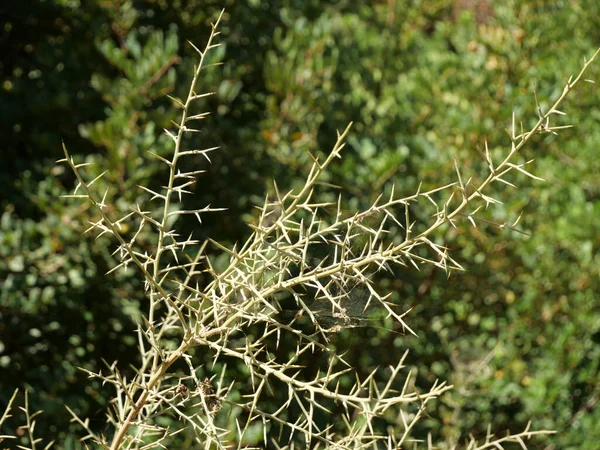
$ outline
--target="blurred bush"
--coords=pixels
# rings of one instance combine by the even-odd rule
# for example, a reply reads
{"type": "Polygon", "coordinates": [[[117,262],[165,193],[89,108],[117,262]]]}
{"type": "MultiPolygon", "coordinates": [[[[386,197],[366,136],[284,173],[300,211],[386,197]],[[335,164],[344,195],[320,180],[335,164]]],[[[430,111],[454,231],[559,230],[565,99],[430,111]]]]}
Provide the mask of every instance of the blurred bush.
{"type": "MultiPolygon", "coordinates": [[[[54,167],[63,139],[71,151],[111,169],[101,186],[109,188],[107,198],[119,212],[149,197],[135,185],[160,186],[163,179],[147,150],[160,154],[169,150],[162,132],[177,111],[166,95],[182,96],[192,69],[190,41],[203,40],[206,25],[224,5],[227,9],[223,33],[222,68],[206,72],[205,86],[219,94],[205,104],[214,113],[197,140],[222,147],[187,202],[230,208],[226,213],[206,217],[200,229],[195,219],[179,223],[182,232],[233,243],[248,233],[243,223],[256,218],[251,205],[261,203],[265,192],[273,193],[273,179],[283,191],[301,183],[310,162],[307,152],[326,152],[335,139],[335,129],[356,122],[345,157],[328,176],[328,182],[341,187],[321,194],[329,199],[342,195],[345,208],[352,210],[368,205],[383,190],[413,194],[421,181],[428,188],[454,180],[453,158],[460,160],[464,177],[484,175],[485,169],[477,150],[486,140],[495,159],[506,153],[512,112],[527,125],[536,120],[534,87],[543,109],[600,43],[600,5],[593,1],[549,3],[535,1],[479,2],[440,0],[416,3],[403,0],[342,2],[282,1],[275,10],[265,2],[150,1],[53,1],[2,5],[1,54],[3,164],[0,170],[0,286],[0,403],[7,401],[16,385],[30,388],[35,408],[47,411],[37,425],[40,435],[57,435],[66,447],[77,448],[63,403],[91,417],[102,430],[102,408],[111,393],[92,383],[75,367],[100,368],[102,360],[135,363],[134,321],[144,310],[143,289],[134,271],[104,276],[114,264],[111,243],[81,235],[90,211],[57,197],[73,186],[73,178],[54,167]]],[[[395,303],[413,310],[408,320],[420,339],[365,327],[335,338],[362,371],[393,362],[388,358],[407,348],[423,387],[439,377],[456,385],[454,392],[438,401],[437,409],[416,433],[431,432],[451,443],[466,433],[483,434],[489,422],[496,431],[522,429],[530,418],[537,428],[554,428],[560,433],[539,444],[540,448],[593,449],[599,440],[598,421],[600,330],[599,284],[600,170],[596,150],[600,142],[598,88],[588,83],[568,99],[567,122],[577,125],[557,137],[542,137],[522,155],[523,161],[535,158],[535,172],[545,184],[514,176],[519,191],[501,185],[496,193],[505,203],[488,211],[489,220],[512,221],[524,212],[519,224],[531,237],[481,224],[475,229],[466,220],[446,234],[458,259],[468,270],[446,279],[445,274],[431,269],[399,271],[380,280],[381,289],[393,291],[395,303]],[[379,342],[381,354],[361,354],[360,340],[379,342]]],[[[425,224],[427,213],[416,209],[412,214],[425,224]]],[[[598,80],[599,67],[593,67],[589,77],[598,80]]],[[[141,236],[145,245],[152,246],[152,238],[141,236]]]]}

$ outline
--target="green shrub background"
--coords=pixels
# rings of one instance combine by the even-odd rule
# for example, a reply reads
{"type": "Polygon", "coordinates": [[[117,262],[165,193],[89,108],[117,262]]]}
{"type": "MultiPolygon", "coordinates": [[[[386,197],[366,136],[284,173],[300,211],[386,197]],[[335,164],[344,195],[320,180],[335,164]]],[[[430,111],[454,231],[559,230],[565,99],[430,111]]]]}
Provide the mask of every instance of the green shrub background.
{"type": "MultiPolygon", "coordinates": [[[[133,271],[104,276],[113,265],[113,242],[82,233],[96,213],[87,205],[58,198],[74,185],[73,176],[53,162],[62,157],[61,140],[79,157],[98,164],[89,173],[111,170],[104,180],[115,215],[148,198],[136,185],[162,186],[162,167],[144,152],[168,152],[168,138],[161,132],[178,113],[166,95],[184,96],[195,59],[187,41],[204,44],[210,21],[225,7],[219,56],[225,65],[205,72],[203,86],[218,93],[205,104],[214,113],[197,139],[208,146],[221,145],[208,167],[200,157],[185,163],[207,169],[186,201],[189,205],[227,207],[229,211],[205,217],[202,228],[193,220],[177,222],[179,230],[230,244],[243,240],[266,192],[273,193],[273,179],[283,191],[301,184],[311,162],[307,154],[328,151],[335,139],[335,130],[355,121],[345,156],[326,177],[341,188],[321,195],[329,199],[341,193],[347,210],[364,208],[394,183],[397,191],[411,195],[420,183],[431,188],[454,180],[453,158],[458,158],[465,177],[485,173],[477,149],[486,141],[497,158],[506,151],[512,111],[528,126],[536,120],[534,87],[543,109],[600,43],[600,4],[593,0],[576,2],[435,0],[343,1],[291,0],[272,2],[54,0],[11,3],[1,7],[0,126],[0,405],[6,404],[16,386],[30,390],[33,408],[46,411],[37,424],[38,436],[57,439],[63,448],[78,448],[76,427],[70,424],[64,404],[91,418],[95,429],[104,429],[104,408],[112,392],[76,369],[100,370],[103,360],[136,363],[134,320],[145,310],[141,278],[133,271]]],[[[407,320],[419,338],[370,327],[342,333],[334,339],[363,374],[378,365],[389,365],[406,348],[424,389],[438,377],[455,385],[455,390],[438,401],[414,436],[455,440],[469,432],[483,436],[489,422],[495,431],[520,431],[531,418],[535,428],[556,429],[558,434],[539,441],[534,448],[595,449],[600,441],[600,301],[600,110],[598,85],[582,84],[567,101],[565,122],[576,126],[557,137],[546,135],[524,150],[523,161],[535,158],[533,173],[548,181],[539,183],[519,175],[510,180],[521,187],[495,186],[504,204],[485,213],[490,220],[513,221],[524,210],[520,225],[531,237],[481,224],[475,229],[465,220],[441,236],[468,271],[451,276],[430,267],[402,270],[378,280],[382,289],[394,291],[393,301],[412,311],[407,320]],[[380,353],[361,353],[364,339],[380,347],[380,353]]],[[[594,65],[587,77],[600,81],[600,67],[594,65]]],[[[416,210],[412,214],[425,222],[429,212],[416,210]]],[[[152,236],[142,236],[142,245],[152,245],[152,236]]],[[[243,376],[234,365],[230,377],[243,376]]]]}

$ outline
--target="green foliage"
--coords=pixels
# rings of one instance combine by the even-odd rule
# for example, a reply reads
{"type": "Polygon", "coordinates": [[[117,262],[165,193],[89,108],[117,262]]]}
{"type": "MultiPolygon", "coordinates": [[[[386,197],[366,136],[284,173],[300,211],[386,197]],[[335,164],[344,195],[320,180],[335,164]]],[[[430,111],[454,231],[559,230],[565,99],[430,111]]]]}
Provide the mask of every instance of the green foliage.
{"type": "MultiPolygon", "coordinates": [[[[261,204],[274,178],[282,191],[300,186],[312,161],[306,152],[318,153],[331,147],[335,129],[355,121],[345,158],[331,168],[327,181],[342,188],[322,192],[324,201],[342,196],[347,211],[363,209],[394,182],[398,193],[412,194],[422,180],[426,189],[454,180],[454,156],[467,171],[462,177],[481,177],[486,168],[476,149],[487,141],[494,158],[506,153],[512,111],[529,126],[536,117],[533,86],[543,109],[600,41],[599,5],[592,1],[551,5],[534,1],[494,3],[488,14],[461,10],[459,1],[399,2],[283,2],[276,12],[255,1],[229,8],[223,28],[224,66],[203,81],[218,94],[205,105],[216,112],[201,140],[223,145],[188,205],[230,207],[230,212],[204,219],[201,230],[194,220],[177,222],[184,236],[191,231],[223,241],[241,241],[248,233],[241,220],[257,221],[252,204],[261,204]]],[[[101,369],[101,359],[134,362],[131,316],[138,317],[144,289],[133,273],[110,277],[103,276],[113,265],[111,244],[96,245],[79,231],[86,229],[84,208],[55,200],[73,182],[69,175],[50,168],[59,155],[61,138],[71,149],[110,170],[105,181],[118,212],[149,197],[135,185],[160,186],[159,165],[144,154],[147,149],[162,155],[169,139],[161,133],[175,115],[166,94],[182,98],[191,65],[184,61],[193,51],[184,41],[203,42],[202,27],[215,13],[205,2],[85,2],[53,1],[31,10],[13,3],[2,44],[3,166],[0,176],[2,215],[0,222],[0,402],[6,403],[18,382],[32,389],[30,401],[47,413],[37,420],[40,433],[66,437],[68,416],[62,413],[62,403],[93,417],[108,395],[74,368],[101,369]]],[[[541,184],[519,175],[507,180],[519,185],[518,192],[505,185],[492,193],[505,202],[486,211],[488,220],[513,222],[523,212],[519,225],[530,237],[479,223],[475,230],[466,219],[443,236],[467,271],[446,280],[445,273],[425,267],[377,279],[380,288],[394,291],[393,302],[414,308],[407,320],[421,338],[386,333],[375,328],[358,328],[334,338],[334,345],[349,351],[348,359],[367,373],[408,347],[422,389],[439,377],[457,387],[436,404],[437,411],[415,433],[424,438],[426,430],[452,441],[469,432],[482,436],[491,421],[493,430],[519,430],[532,418],[536,427],[558,429],[558,434],[544,441],[565,449],[594,448],[597,440],[600,314],[597,300],[600,260],[598,252],[599,184],[597,86],[585,85],[567,101],[568,122],[577,128],[540,139],[524,152],[522,162],[535,158],[534,173],[548,181],[541,184]],[[378,345],[382,352],[363,354],[360,343],[365,340],[378,345]]],[[[411,211],[421,224],[428,220],[428,211],[411,211]]],[[[588,78],[598,80],[599,69],[594,66],[588,78]]],[[[318,369],[318,361],[308,362],[307,371],[318,369]]],[[[246,376],[239,366],[230,378],[246,376]]],[[[197,167],[199,160],[190,160],[184,169],[197,167]]],[[[103,420],[92,424],[102,430],[103,420]]]]}

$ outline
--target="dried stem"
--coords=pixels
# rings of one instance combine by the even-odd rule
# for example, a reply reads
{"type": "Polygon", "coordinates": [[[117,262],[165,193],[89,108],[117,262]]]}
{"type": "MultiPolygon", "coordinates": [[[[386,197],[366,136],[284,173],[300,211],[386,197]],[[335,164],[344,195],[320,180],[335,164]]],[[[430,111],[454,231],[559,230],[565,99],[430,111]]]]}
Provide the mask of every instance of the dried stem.
{"type": "MultiPolygon", "coordinates": [[[[382,311],[412,333],[404,318],[408,311],[402,312],[374,287],[373,275],[397,265],[404,267],[432,264],[447,271],[463,269],[443,245],[433,242],[433,232],[465,215],[474,226],[479,218],[475,215],[484,206],[500,202],[484,193],[494,181],[510,184],[502,177],[514,170],[538,180],[513,159],[535,134],[560,131],[565,126],[550,126],[552,115],[563,115],[558,108],[600,52],[586,62],[578,76],[569,79],[561,95],[545,114],[538,105],[539,120],[529,131],[517,134],[513,118],[510,149],[502,161],[495,166],[486,145],[481,154],[490,172],[478,185],[463,179],[456,162],[457,182],[399,199],[392,191],[388,198],[379,197],[368,209],[348,216],[338,203],[318,202],[319,178],[342,153],[351,125],[338,134],[334,148],[322,162],[315,156],[305,184],[298,192],[277,193],[275,200],[264,202],[258,224],[252,225],[253,233],[240,247],[229,248],[214,241],[181,240],[169,226],[171,216],[185,214],[199,215],[221,209],[208,207],[192,211],[179,208],[182,195],[201,171],[179,173],[178,162],[187,155],[207,155],[216,148],[183,150],[184,136],[197,131],[190,123],[204,119],[208,113],[191,114],[196,101],[211,93],[196,93],[202,69],[207,68],[206,56],[214,47],[222,12],[203,50],[196,49],[199,57],[186,100],[172,99],[182,111],[176,133],[166,130],[175,145],[170,159],[150,153],[168,166],[168,182],[160,193],[140,187],[161,203],[158,213],[147,212],[138,207],[119,220],[109,218],[103,201],[91,187],[98,178],[87,183],[81,173],[84,165],[76,164],[65,149],[65,160],[79,181],[73,197],[87,199],[98,209],[101,218],[91,228],[116,237],[121,260],[116,270],[132,263],[141,270],[149,300],[147,318],[137,326],[142,363],[131,381],[123,378],[115,364],[108,366],[108,374],[87,372],[114,387],[117,392],[108,417],[115,430],[110,442],[90,431],[86,421],[72,417],[90,433],[85,437],[110,450],[167,445],[171,436],[188,427],[206,448],[228,448],[232,441],[240,444],[254,422],[262,422],[265,446],[268,442],[266,422],[288,429],[290,443],[297,435],[307,448],[316,442],[326,448],[365,448],[382,442],[393,448],[405,448],[428,403],[452,387],[436,381],[427,393],[415,390],[411,373],[404,374],[406,354],[390,369],[372,371],[364,380],[358,379],[348,388],[339,382],[353,368],[326,344],[332,333],[347,327],[362,326],[373,310],[382,311]],[[236,382],[229,386],[224,385],[225,369],[208,380],[200,381],[189,349],[202,346],[215,363],[224,357],[245,363],[251,386],[236,382]],[[156,251],[151,255],[136,248],[136,236],[128,242],[118,231],[125,220],[137,221],[137,230],[153,226],[158,236],[156,251]],[[427,200],[437,208],[433,222],[420,232],[411,218],[409,204],[427,200]],[[220,409],[225,405],[245,415],[236,432],[217,426],[220,409]],[[328,411],[334,403],[344,408],[341,424],[320,428],[315,417],[317,411],[328,411]],[[327,365],[316,376],[305,378],[301,362],[317,351],[327,357],[327,365]],[[376,424],[389,409],[398,410],[401,426],[383,436],[376,424]],[[217,271],[203,252],[209,244],[230,256],[226,269],[217,271]],[[155,417],[170,412],[181,418],[181,429],[175,431],[158,426],[155,417]],[[276,385],[287,386],[288,397],[274,411],[264,399],[273,393],[276,385]],[[288,358],[274,356],[283,336],[296,344],[296,353],[288,358]],[[285,321],[278,299],[285,295],[298,306],[293,319],[285,321]],[[169,370],[180,359],[189,365],[189,376],[177,379],[169,370]],[[315,332],[303,332],[297,323],[308,316],[315,332]],[[243,332],[252,326],[262,328],[262,335],[251,339],[243,332]],[[181,262],[192,245],[200,246],[195,258],[181,262]],[[292,403],[300,413],[294,422],[285,414],[292,403]],[[234,387],[241,392],[243,401],[233,401],[228,394],[234,387]],[[166,334],[180,336],[176,348],[170,347],[166,334]],[[451,191],[445,202],[434,200],[442,191],[451,191]],[[202,288],[198,281],[201,273],[212,277],[202,288]],[[402,230],[401,242],[389,236],[392,230],[402,230]],[[319,259],[314,256],[325,245],[329,254],[319,259]],[[360,415],[361,423],[352,419],[360,415]]],[[[515,442],[526,448],[523,441],[546,431],[530,431],[528,426],[524,432],[495,440],[489,432],[484,444],[469,443],[469,449],[501,448],[504,443],[515,442]]],[[[280,447],[275,437],[271,437],[272,445],[280,447]]],[[[498,225],[512,229],[516,223],[498,225]]]]}

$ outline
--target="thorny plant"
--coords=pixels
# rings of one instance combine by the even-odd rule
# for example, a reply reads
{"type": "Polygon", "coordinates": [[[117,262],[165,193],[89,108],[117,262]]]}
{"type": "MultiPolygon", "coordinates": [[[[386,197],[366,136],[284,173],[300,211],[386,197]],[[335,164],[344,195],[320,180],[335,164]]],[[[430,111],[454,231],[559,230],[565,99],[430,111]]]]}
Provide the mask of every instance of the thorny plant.
{"type": "MultiPolygon", "coordinates": [[[[216,148],[184,150],[184,137],[199,130],[192,125],[209,114],[192,112],[195,102],[212,93],[198,93],[200,74],[208,67],[207,54],[216,47],[220,15],[203,50],[196,48],[199,58],[186,100],[172,99],[181,110],[181,118],[174,131],[164,130],[173,139],[173,152],[168,158],[149,152],[167,166],[169,173],[167,185],[159,192],[140,187],[161,203],[159,216],[138,207],[119,220],[109,217],[103,196],[93,191],[94,180],[85,182],[82,169],[64,149],[65,161],[79,180],[73,196],[93,203],[101,218],[90,228],[117,239],[120,261],[115,270],[134,265],[143,273],[148,300],[147,313],[137,330],[141,360],[132,379],[126,379],[114,363],[107,373],[88,373],[117,390],[107,417],[115,432],[100,435],[70,409],[73,419],[89,432],[82,440],[91,440],[107,450],[167,447],[173,436],[186,429],[192,432],[201,448],[248,448],[248,436],[257,425],[262,431],[262,445],[274,448],[383,449],[433,447],[432,441],[420,442],[411,433],[426,411],[427,403],[452,388],[438,381],[425,393],[416,391],[411,373],[404,373],[406,352],[394,367],[374,372],[348,386],[339,381],[353,368],[328,345],[331,333],[356,323],[369,308],[376,307],[412,334],[403,313],[375,288],[372,274],[397,266],[418,268],[430,263],[446,271],[462,269],[443,245],[435,242],[432,234],[446,224],[454,226],[462,215],[475,227],[480,209],[499,202],[484,192],[495,181],[514,186],[505,176],[514,170],[538,180],[526,167],[530,162],[514,163],[518,152],[536,135],[568,128],[551,123],[552,116],[565,114],[557,108],[580,80],[600,49],[584,65],[579,75],[569,78],[560,96],[545,113],[537,103],[539,119],[529,131],[518,129],[513,113],[509,150],[502,161],[494,161],[486,145],[480,153],[490,172],[482,181],[464,180],[455,162],[457,182],[399,199],[392,190],[388,198],[379,197],[367,210],[350,215],[343,212],[340,201],[334,204],[315,201],[320,176],[341,154],[351,125],[338,134],[333,150],[322,160],[315,157],[303,188],[278,195],[266,200],[250,237],[240,247],[228,248],[212,240],[205,242],[181,238],[170,226],[175,216],[220,211],[210,207],[191,211],[178,208],[182,196],[201,171],[180,173],[178,161],[192,155],[207,155],[216,148]],[[431,202],[437,210],[429,226],[419,231],[408,207],[423,200],[431,202]],[[216,362],[241,360],[249,372],[249,386],[237,381],[225,385],[226,366],[216,362]],[[301,358],[318,351],[328,359],[325,369],[310,377],[302,369],[301,358]],[[200,381],[192,352],[194,348],[212,355],[212,377],[200,381]],[[147,226],[158,234],[154,253],[141,252],[136,246],[136,237],[147,226]],[[229,254],[229,264],[218,272],[205,255],[208,244],[229,254]],[[286,296],[295,302],[298,313],[289,320],[282,320],[280,299],[286,296]],[[296,343],[295,354],[285,357],[275,352],[282,340],[296,343]],[[158,419],[162,414],[180,418],[180,428],[163,427],[158,419]],[[385,429],[380,418],[394,410],[399,427],[385,429]],[[126,240],[120,226],[135,220],[138,232],[126,240]],[[175,362],[184,362],[190,374],[181,378],[171,372],[175,362]],[[281,388],[288,398],[272,408],[273,392],[281,388]],[[308,317],[313,326],[311,333],[298,326],[299,316],[308,317]],[[236,427],[225,428],[227,410],[236,420],[236,427]],[[403,230],[401,239],[389,237],[391,226],[403,230]],[[325,245],[328,256],[316,261],[313,255],[325,245]],[[181,261],[194,245],[200,246],[194,257],[181,261]],[[250,327],[263,331],[259,337],[245,333],[250,327]],[[169,345],[174,336],[180,336],[176,347],[169,345]],[[207,275],[210,281],[201,285],[199,280],[207,275]],[[330,410],[341,407],[337,417],[330,410]],[[239,398],[231,394],[236,390],[243,394],[239,398]],[[435,200],[443,191],[445,200],[435,200]]],[[[502,448],[509,442],[526,449],[526,440],[549,431],[531,431],[529,426],[520,433],[497,438],[490,431],[484,441],[469,440],[468,449],[502,448]]],[[[517,223],[496,225],[513,229],[517,223]]]]}
{"type": "MultiPolygon", "coordinates": [[[[16,430],[15,435],[4,435],[0,434],[0,445],[5,440],[18,438],[18,437],[26,434],[28,442],[30,446],[26,447],[22,445],[18,445],[18,448],[26,450],[33,450],[41,448],[43,439],[34,437],[36,421],[36,417],[40,415],[42,411],[31,413],[29,407],[29,396],[27,391],[25,391],[24,402],[24,406],[19,408],[25,420],[25,424],[21,426],[16,430]]],[[[3,414],[0,418],[0,430],[6,421],[12,417],[11,411],[19,390],[15,390],[8,403],[3,414]]],[[[55,441],[51,441],[43,447],[46,450],[52,447],[55,441]]]]}

